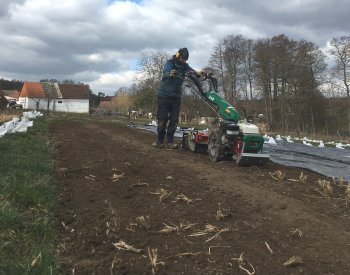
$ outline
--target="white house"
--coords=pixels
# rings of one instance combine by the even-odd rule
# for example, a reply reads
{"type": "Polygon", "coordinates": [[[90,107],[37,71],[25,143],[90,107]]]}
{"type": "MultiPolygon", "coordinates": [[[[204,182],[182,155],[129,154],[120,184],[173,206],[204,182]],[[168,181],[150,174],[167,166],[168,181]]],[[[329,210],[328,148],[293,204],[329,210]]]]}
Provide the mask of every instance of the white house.
{"type": "Polygon", "coordinates": [[[78,84],[63,84],[47,82],[33,82],[25,81],[19,95],[18,103],[22,104],[24,109],[50,110],[57,112],[89,113],[89,97],[90,91],[88,85],[78,84]]]}

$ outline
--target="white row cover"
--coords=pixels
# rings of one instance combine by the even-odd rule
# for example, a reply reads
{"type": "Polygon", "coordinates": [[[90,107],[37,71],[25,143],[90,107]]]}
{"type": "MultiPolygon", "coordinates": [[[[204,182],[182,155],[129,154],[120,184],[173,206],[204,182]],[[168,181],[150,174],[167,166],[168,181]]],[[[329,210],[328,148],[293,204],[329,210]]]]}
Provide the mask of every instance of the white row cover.
{"type": "Polygon", "coordinates": [[[6,122],[2,125],[0,127],[0,138],[6,134],[18,132],[26,132],[28,127],[32,127],[33,125],[33,121],[34,119],[43,115],[41,112],[35,111],[30,111],[28,112],[23,112],[22,116],[21,118],[15,117],[10,121],[6,122]]]}

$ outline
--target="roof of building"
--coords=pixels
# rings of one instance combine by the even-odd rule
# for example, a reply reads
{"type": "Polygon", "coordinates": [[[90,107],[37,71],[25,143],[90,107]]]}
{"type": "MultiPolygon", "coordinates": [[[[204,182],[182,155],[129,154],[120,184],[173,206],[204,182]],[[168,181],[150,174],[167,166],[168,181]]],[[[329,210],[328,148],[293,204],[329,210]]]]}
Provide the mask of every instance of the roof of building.
{"type": "MultiPolygon", "coordinates": [[[[1,90],[3,94],[4,95],[8,97],[14,98],[18,98],[19,95],[19,91],[17,90],[1,90]]],[[[1,95],[1,91],[0,93],[1,95]]]]}
{"type": "Polygon", "coordinates": [[[44,91],[42,84],[43,83],[37,82],[31,82],[27,81],[25,82],[24,83],[22,89],[21,89],[19,97],[39,98],[44,98],[46,97],[44,91]]]}
{"type": "Polygon", "coordinates": [[[100,101],[100,103],[96,109],[107,109],[109,110],[116,109],[116,107],[114,103],[115,102],[109,101],[100,101]]]}
{"type": "Polygon", "coordinates": [[[43,82],[41,83],[44,90],[45,95],[46,97],[51,99],[54,98],[61,98],[61,95],[57,86],[57,83],[47,82],[43,82]]]}
{"type": "Polygon", "coordinates": [[[69,99],[89,99],[89,88],[87,85],[81,84],[58,84],[59,89],[62,96],[62,98],[69,99]]]}
{"type": "Polygon", "coordinates": [[[105,97],[100,97],[100,102],[105,101],[112,101],[114,98],[114,96],[103,96],[105,97]]]}
{"type": "Polygon", "coordinates": [[[52,98],[61,99],[89,99],[89,94],[90,90],[88,86],[83,84],[60,84],[48,82],[33,82],[25,81],[18,97],[41,98],[47,98],[54,99],[52,98]]]}

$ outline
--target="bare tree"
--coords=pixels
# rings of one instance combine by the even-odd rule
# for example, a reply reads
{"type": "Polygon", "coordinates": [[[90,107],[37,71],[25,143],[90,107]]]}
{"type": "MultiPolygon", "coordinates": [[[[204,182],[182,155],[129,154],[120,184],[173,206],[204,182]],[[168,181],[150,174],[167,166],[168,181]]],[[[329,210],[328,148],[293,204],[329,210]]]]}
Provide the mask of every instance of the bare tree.
{"type": "MultiPolygon", "coordinates": [[[[248,39],[243,42],[244,62],[244,72],[245,78],[247,85],[247,94],[249,89],[250,100],[254,99],[253,98],[253,91],[254,61],[254,42],[252,39],[248,39]]],[[[248,95],[246,94],[245,98],[248,98],[248,95]]]]}
{"type": "Polygon", "coordinates": [[[233,103],[234,103],[237,98],[239,91],[242,87],[242,86],[239,80],[242,75],[242,69],[244,62],[244,57],[243,53],[244,41],[245,40],[242,35],[229,35],[223,39],[224,53],[224,58],[223,58],[227,76],[229,89],[230,93],[228,95],[227,99],[233,103]]]}
{"type": "Polygon", "coordinates": [[[260,40],[256,43],[255,52],[255,60],[257,84],[261,91],[264,98],[267,116],[273,127],[281,129],[283,134],[292,129],[315,133],[317,124],[322,124],[324,116],[319,112],[320,108],[316,104],[322,105],[322,99],[323,97],[319,91],[320,85],[324,83],[324,73],[326,68],[323,54],[317,46],[310,42],[302,40],[298,42],[290,39],[286,36],[282,34],[274,37],[270,39],[260,40]]]}
{"type": "Polygon", "coordinates": [[[214,49],[214,52],[213,52],[209,61],[209,65],[213,68],[218,76],[218,83],[221,88],[222,86],[223,95],[225,98],[229,98],[228,97],[226,86],[224,82],[225,77],[224,62],[224,53],[223,44],[221,40],[214,49]]]}
{"type": "Polygon", "coordinates": [[[36,98],[32,97],[29,99],[31,99],[35,102],[36,106],[36,110],[38,111],[39,110],[41,98],[36,98]]]}
{"type": "Polygon", "coordinates": [[[138,77],[139,82],[143,88],[138,91],[141,92],[147,92],[151,98],[151,109],[155,109],[156,96],[157,88],[162,77],[163,67],[165,63],[170,57],[170,55],[164,51],[160,50],[152,51],[147,53],[143,53],[138,61],[137,68],[138,77]]]}
{"type": "Polygon", "coordinates": [[[253,61],[254,41],[247,39],[241,35],[227,35],[216,45],[209,61],[209,66],[216,71],[215,72],[218,77],[218,81],[219,87],[222,91],[225,98],[233,104],[237,104],[236,100],[240,98],[244,98],[244,102],[249,98],[248,93],[250,94],[250,98],[252,98],[253,86],[253,61]]]}
{"type": "Polygon", "coordinates": [[[302,103],[306,117],[303,118],[304,122],[308,123],[310,131],[315,135],[317,128],[323,128],[325,117],[323,96],[320,92],[320,86],[324,84],[325,80],[325,73],[326,69],[325,56],[316,44],[303,40],[298,43],[298,49],[296,61],[296,68],[299,81],[300,98],[304,101],[302,103]]]}
{"type": "Polygon", "coordinates": [[[125,95],[131,94],[130,93],[130,88],[126,87],[120,87],[114,94],[114,96],[125,95]]]}
{"type": "Polygon", "coordinates": [[[270,39],[260,39],[255,43],[254,55],[256,87],[259,90],[264,102],[266,116],[269,123],[273,124],[274,120],[272,112],[272,87],[271,83],[272,69],[272,52],[270,44],[271,44],[270,39]]]}
{"type": "Polygon", "coordinates": [[[334,72],[337,78],[342,82],[345,87],[347,96],[347,113],[348,131],[348,135],[350,135],[350,36],[340,36],[342,37],[332,39],[330,44],[331,48],[329,52],[335,57],[335,61],[334,72]]]}

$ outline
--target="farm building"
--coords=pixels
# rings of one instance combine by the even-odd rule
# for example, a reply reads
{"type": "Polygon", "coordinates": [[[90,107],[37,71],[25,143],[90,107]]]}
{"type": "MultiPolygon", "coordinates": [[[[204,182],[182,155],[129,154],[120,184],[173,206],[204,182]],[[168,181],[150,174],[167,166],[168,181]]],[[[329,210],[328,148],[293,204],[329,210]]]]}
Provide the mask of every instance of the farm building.
{"type": "Polygon", "coordinates": [[[104,97],[100,97],[100,103],[97,109],[112,110],[116,109],[115,108],[115,104],[114,99],[116,97],[110,96],[106,96],[104,97]]]}
{"type": "Polygon", "coordinates": [[[90,90],[87,85],[79,84],[63,84],[48,82],[33,82],[25,81],[19,95],[18,102],[23,105],[24,109],[49,110],[57,112],[87,113],[89,112],[89,98],[90,90]]]}
{"type": "Polygon", "coordinates": [[[5,98],[9,101],[13,101],[12,100],[16,101],[18,97],[19,93],[19,91],[17,90],[2,90],[3,93],[5,98]]]}

